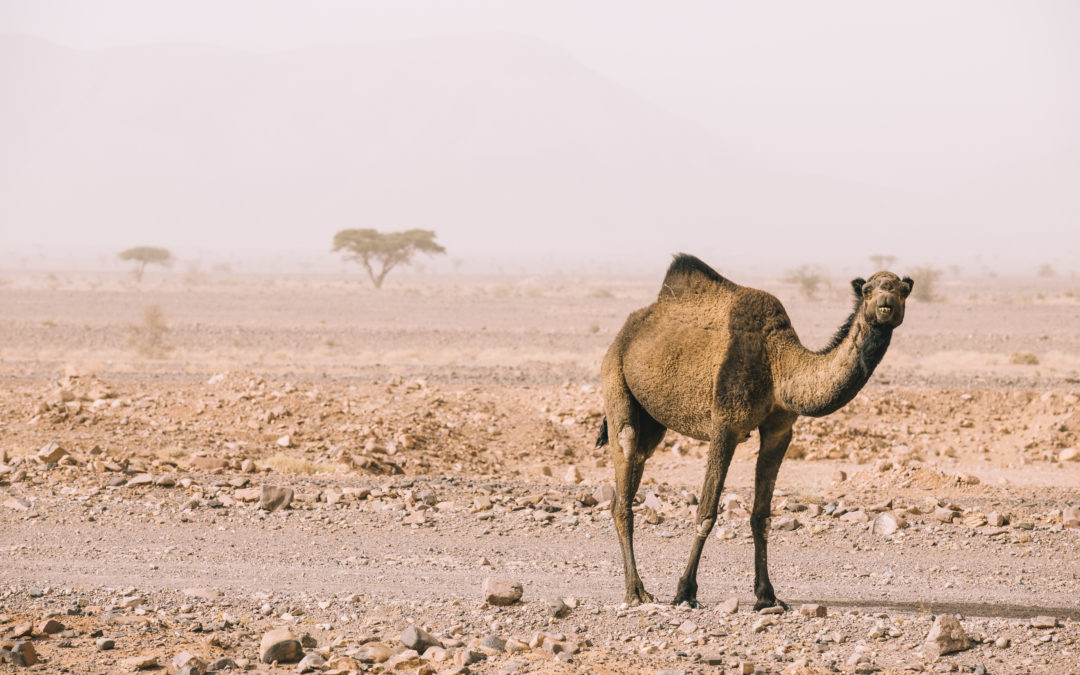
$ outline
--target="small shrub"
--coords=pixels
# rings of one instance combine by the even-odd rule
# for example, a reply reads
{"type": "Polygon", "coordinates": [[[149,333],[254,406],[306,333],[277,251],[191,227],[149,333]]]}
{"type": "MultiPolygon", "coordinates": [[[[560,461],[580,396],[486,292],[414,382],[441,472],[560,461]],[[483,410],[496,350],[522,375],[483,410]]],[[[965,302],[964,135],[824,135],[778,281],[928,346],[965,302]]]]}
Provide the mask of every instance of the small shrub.
{"type": "Polygon", "coordinates": [[[1039,365],[1039,359],[1034,353],[1021,351],[1011,353],[1009,360],[1010,364],[1021,365],[1039,365]]]}
{"type": "Polygon", "coordinates": [[[1057,275],[1056,271],[1049,263],[1043,263],[1037,267],[1036,273],[1039,278],[1055,278],[1057,275]]]}
{"type": "Polygon", "coordinates": [[[811,265],[804,265],[788,271],[784,279],[785,282],[797,285],[803,297],[809,300],[815,300],[819,290],[825,280],[824,276],[818,267],[811,265]]]}
{"type": "Polygon", "coordinates": [[[129,346],[133,348],[142,356],[153,359],[161,359],[166,357],[170,349],[166,343],[165,338],[169,330],[162,311],[158,305],[151,305],[144,310],[141,324],[129,324],[129,346]]]}
{"type": "Polygon", "coordinates": [[[937,282],[941,279],[942,272],[940,269],[930,266],[921,266],[913,269],[910,274],[915,282],[912,292],[912,297],[918,300],[926,302],[937,302],[941,299],[937,291],[937,282]]]}

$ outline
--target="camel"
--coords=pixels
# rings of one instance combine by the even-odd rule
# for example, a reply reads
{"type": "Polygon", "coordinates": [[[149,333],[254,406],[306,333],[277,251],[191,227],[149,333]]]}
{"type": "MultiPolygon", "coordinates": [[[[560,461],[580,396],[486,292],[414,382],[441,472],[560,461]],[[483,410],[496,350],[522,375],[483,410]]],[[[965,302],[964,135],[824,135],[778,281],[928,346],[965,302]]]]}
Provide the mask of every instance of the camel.
{"type": "Polygon", "coordinates": [[[687,565],[678,583],[674,604],[697,606],[697,569],[704,545],[715,523],[719,498],[735,448],[757,428],[761,444],[755,471],[755,495],[750,521],[754,545],[755,609],[787,605],[777,600],[767,567],[767,531],[776,476],[792,437],[792,427],[798,416],[827,416],[852,400],[869,378],[889,347],[893,329],[900,325],[914,280],[885,271],[851,281],[855,296],[855,309],[825,348],[813,352],[802,345],[781,302],[768,292],[741,286],[725,278],[694,256],[679,254],[671,262],[656,302],[630,315],[605,356],[602,367],[604,415],[596,447],[607,445],[610,432],[617,485],[611,508],[623,558],[627,604],[655,602],[638,575],[633,548],[633,499],[638,490],[645,465],[668,429],[710,444],[702,492],[696,514],[696,531],[687,565]]]}

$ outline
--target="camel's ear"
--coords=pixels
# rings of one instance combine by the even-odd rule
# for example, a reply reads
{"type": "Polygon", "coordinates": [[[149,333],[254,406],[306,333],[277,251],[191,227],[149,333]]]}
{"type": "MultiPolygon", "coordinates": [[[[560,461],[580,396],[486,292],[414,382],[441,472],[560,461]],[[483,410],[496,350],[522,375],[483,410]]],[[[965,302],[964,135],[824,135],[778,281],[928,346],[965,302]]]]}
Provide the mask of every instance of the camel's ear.
{"type": "Polygon", "coordinates": [[[914,282],[912,278],[908,277],[904,277],[901,281],[902,292],[905,299],[909,295],[913,288],[914,282]]]}
{"type": "Polygon", "coordinates": [[[863,278],[857,278],[852,280],[851,284],[856,296],[861,298],[862,294],[863,286],[867,283],[863,278]]]}

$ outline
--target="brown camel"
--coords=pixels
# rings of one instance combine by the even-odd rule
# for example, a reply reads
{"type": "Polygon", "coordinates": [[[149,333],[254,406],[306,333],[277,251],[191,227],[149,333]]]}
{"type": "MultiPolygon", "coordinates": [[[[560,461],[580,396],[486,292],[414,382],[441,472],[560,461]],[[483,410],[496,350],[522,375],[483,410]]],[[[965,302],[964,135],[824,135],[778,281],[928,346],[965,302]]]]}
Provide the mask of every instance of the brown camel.
{"type": "Polygon", "coordinates": [[[696,534],[685,571],[679,581],[674,602],[697,605],[697,570],[703,546],[715,522],[718,502],[734,450],[756,428],[760,435],[760,449],[756,464],[755,497],[750,521],[755,548],[755,609],[779,605],[767,570],[767,530],[776,475],[792,436],[792,426],[799,415],[824,416],[849,403],[868,380],[889,345],[893,329],[901,324],[913,281],[884,271],[851,281],[855,294],[855,310],[824,349],[813,352],[802,345],[782,304],[770,293],[733,284],[694,256],[678,255],[669,267],[656,303],[631,314],[607,353],[601,368],[605,411],[597,447],[607,444],[609,429],[616,441],[611,448],[616,471],[616,492],[612,510],[624,562],[627,603],[653,602],[638,574],[633,549],[633,499],[639,487],[645,463],[669,429],[710,444],[704,482],[696,516],[696,534]]]}

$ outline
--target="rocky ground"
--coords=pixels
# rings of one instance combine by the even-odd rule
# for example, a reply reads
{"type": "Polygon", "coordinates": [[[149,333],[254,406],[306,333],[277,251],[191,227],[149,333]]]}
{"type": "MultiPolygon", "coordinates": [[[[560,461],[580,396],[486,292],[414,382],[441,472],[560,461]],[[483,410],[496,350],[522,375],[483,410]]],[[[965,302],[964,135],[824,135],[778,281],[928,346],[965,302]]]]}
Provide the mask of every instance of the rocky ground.
{"type": "MultiPolygon", "coordinates": [[[[592,330],[589,308],[608,299],[588,295],[570,308],[571,319],[548,337],[507,337],[510,365],[442,363],[481,329],[469,323],[424,353],[383,364],[356,363],[362,377],[343,377],[304,362],[289,372],[253,367],[251,354],[202,358],[191,322],[172,326],[170,357],[114,359],[124,347],[111,344],[63,364],[63,319],[35,333],[40,317],[25,308],[0,317],[8,373],[0,390],[0,669],[16,672],[203,672],[209,670],[344,672],[931,672],[1060,673],[1080,671],[1080,486],[1078,386],[1067,318],[1039,329],[1024,321],[1025,304],[1010,304],[996,323],[968,326],[978,344],[986,331],[1004,331],[1003,349],[949,359],[933,348],[932,330],[912,323],[918,349],[903,351],[902,335],[876,378],[851,405],[826,419],[801,421],[778,483],[770,540],[770,568],[778,594],[791,608],[777,615],[752,612],[752,548],[748,520],[757,439],[740,447],[730,472],[721,515],[699,572],[701,610],[667,604],[624,607],[621,563],[609,514],[612,474],[606,450],[593,448],[601,407],[590,360],[606,336],[592,330]],[[1035,349],[1036,364],[1010,363],[1017,344],[1035,349]],[[548,357],[515,339],[560,344],[548,357]]],[[[671,434],[650,461],[637,504],[636,548],[644,582],[660,599],[670,599],[689,551],[705,446],[671,434]]],[[[80,306],[55,314],[91,335],[98,315],[80,306]]],[[[551,292],[549,312],[568,314],[564,295],[551,292]]],[[[265,341],[295,329],[268,320],[265,341]]],[[[40,295],[59,309],[67,302],[62,289],[40,295]]],[[[480,316],[468,320],[486,326],[504,319],[480,316]]],[[[220,317],[208,322],[211,332],[225,331],[220,317]]],[[[475,313],[471,292],[458,302],[475,313]]],[[[326,355],[325,370],[344,366],[326,355]]]]}

